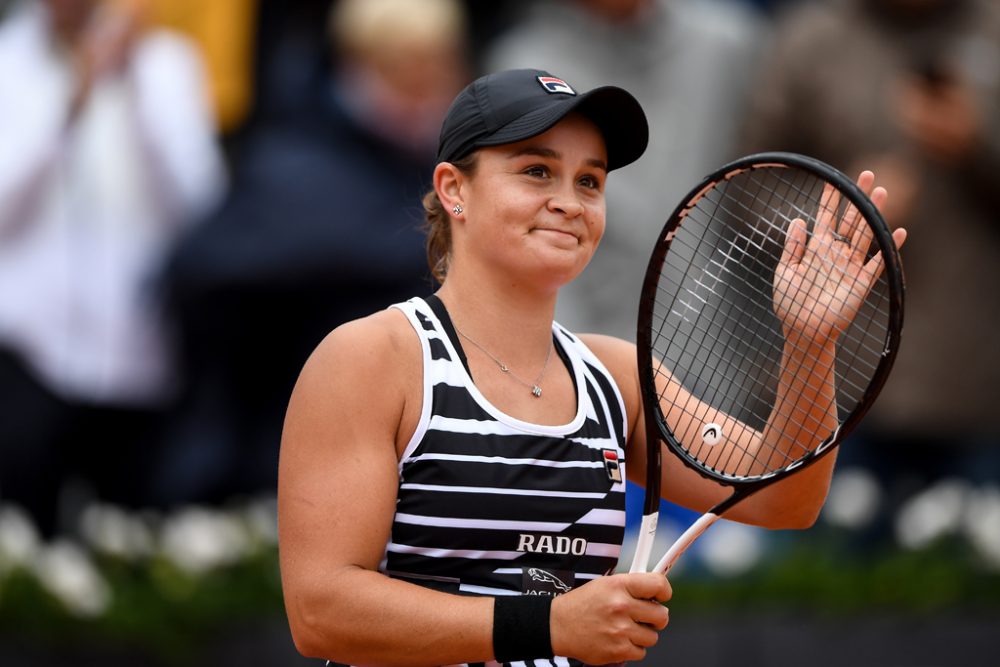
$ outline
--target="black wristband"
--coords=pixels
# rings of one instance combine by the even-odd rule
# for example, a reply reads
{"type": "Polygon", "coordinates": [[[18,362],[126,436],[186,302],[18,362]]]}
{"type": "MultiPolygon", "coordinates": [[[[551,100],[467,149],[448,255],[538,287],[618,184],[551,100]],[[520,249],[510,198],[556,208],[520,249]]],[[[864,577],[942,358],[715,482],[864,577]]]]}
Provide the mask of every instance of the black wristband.
{"type": "Polygon", "coordinates": [[[496,662],[508,662],[553,657],[550,633],[550,611],[553,597],[544,595],[517,595],[495,597],[493,628],[493,647],[496,662]]]}

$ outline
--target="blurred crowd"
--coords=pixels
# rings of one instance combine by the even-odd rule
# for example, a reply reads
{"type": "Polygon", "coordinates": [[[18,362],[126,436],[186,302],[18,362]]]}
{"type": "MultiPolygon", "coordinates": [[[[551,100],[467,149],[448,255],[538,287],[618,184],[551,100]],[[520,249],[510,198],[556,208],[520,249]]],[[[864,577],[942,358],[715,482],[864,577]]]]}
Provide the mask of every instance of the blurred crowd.
{"type": "Polygon", "coordinates": [[[436,288],[425,265],[420,197],[429,188],[440,121],[457,90],[481,72],[512,67],[540,67],[582,89],[609,82],[633,91],[652,119],[649,151],[608,183],[608,228],[595,262],[561,297],[557,318],[571,329],[633,337],[639,288],[651,242],[672,207],[701,176],[730,159],[766,149],[809,153],[851,174],[870,167],[891,192],[885,218],[912,231],[903,255],[908,286],[903,348],[882,398],[841,458],[869,470],[900,496],[950,475],[992,484],[1000,480],[1000,427],[992,412],[1000,382],[1000,296],[1000,11],[995,0],[541,0],[536,2],[429,0],[0,0],[0,502],[24,507],[46,537],[72,529],[88,502],[98,500],[130,507],[168,508],[274,492],[282,418],[296,376],[313,347],[336,325],[436,288]]]}

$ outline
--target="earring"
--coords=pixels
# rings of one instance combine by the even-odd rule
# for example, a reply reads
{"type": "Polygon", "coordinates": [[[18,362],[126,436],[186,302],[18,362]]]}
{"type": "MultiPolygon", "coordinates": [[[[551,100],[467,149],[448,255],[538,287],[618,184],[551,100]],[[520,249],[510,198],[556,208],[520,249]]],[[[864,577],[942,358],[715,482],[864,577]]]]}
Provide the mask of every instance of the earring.
{"type": "Polygon", "coordinates": [[[464,209],[461,204],[455,204],[455,205],[452,210],[452,212],[456,215],[457,215],[461,214],[464,210],[464,209]]]}

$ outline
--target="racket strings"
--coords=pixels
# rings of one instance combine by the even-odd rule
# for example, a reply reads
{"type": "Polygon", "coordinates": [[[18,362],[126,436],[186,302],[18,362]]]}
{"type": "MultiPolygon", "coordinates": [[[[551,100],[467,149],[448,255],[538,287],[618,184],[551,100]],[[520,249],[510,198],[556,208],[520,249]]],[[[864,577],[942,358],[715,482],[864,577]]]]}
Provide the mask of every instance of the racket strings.
{"type": "MultiPolygon", "coordinates": [[[[851,327],[842,334],[845,340],[849,340],[856,343],[859,349],[867,343],[872,343],[872,338],[860,336],[856,333],[857,327],[851,327]]],[[[728,274],[734,279],[743,279],[712,256],[703,256],[709,263],[713,264],[722,271],[728,274]]],[[[682,299],[677,299],[677,303],[696,317],[700,311],[687,303],[682,299]]],[[[756,292],[755,297],[769,298],[769,294],[751,284],[745,286],[747,290],[756,292]]],[[[671,309],[673,314],[689,322],[685,314],[671,309]]],[[[720,252],[725,258],[740,261],[721,249],[720,252]]],[[[685,239],[679,238],[674,240],[675,244],[685,245],[685,239]]],[[[863,358],[861,363],[867,363],[870,371],[874,369],[875,364],[868,363],[863,358]]],[[[878,353],[878,348],[869,347],[864,351],[878,353]]],[[[700,286],[705,286],[698,278],[694,281],[700,286]]],[[[742,310],[737,303],[730,303],[733,307],[742,310]]],[[[727,241],[730,245],[735,245],[735,239],[727,241]]],[[[712,276],[718,283],[723,281],[718,277],[712,276]]],[[[719,296],[717,290],[711,289],[712,293],[719,296]]],[[[697,299],[704,303],[704,299],[696,295],[697,299]]],[[[867,316],[870,320],[875,311],[867,316]]],[[[662,302],[658,304],[661,308],[665,307],[662,302]]],[[[700,249],[690,248],[699,253],[700,249]]]]}
{"type": "MultiPolygon", "coordinates": [[[[780,389],[791,390],[780,375],[783,348],[791,345],[783,335],[781,322],[775,312],[774,275],[782,260],[789,230],[795,219],[806,222],[806,240],[811,243],[823,220],[839,235],[841,222],[860,215],[847,199],[823,190],[823,182],[808,172],[786,168],[764,169],[741,173],[706,192],[689,207],[671,242],[656,290],[651,337],[653,357],[663,362],[658,372],[662,403],[667,403],[671,383],[680,384],[693,398],[690,405],[663,405],[668,422],[678,423],[669,415],[686,414],[689,432],[698,430],[705,404],[738,417],[749,428],[759,431],[775,414],[774,400],[780,389]]],[[[853,321],[838,334],[836,361],[831,364],[805,355],[801,362],[810,373],[834,373],[839,414],[848,412],[861,401],[884,348],[886,297],[882,278],[865,299],[853,321]]],[[[795,445],[784,451],[775,447],[753,449],[733,445],[748,439],[734,433],[726,433],[727,448],[704,443],[697,432],[674,433],[689,455],[721,474],[736,477],[770,474],[811,455],[830,433],[815,416],[780,414],[793,428],[814,433],[814,446],[795,445]]],[[[832,253],[820,255],[826,275],[842,274],[832,253]]],[[[816,277],[799,285],[799,290],[813,288],[816,277]]]]}
{"type": "MultiPolygon", "coordinates": [[[[779,238],[783,238],[791,221],[797,218],[809,220],[813,214],[807,214],[805,210],[791,202],[788,207],[795,212],[794,216],[785,214],[773,207],[785,225],[777,225],[762,217],[760,221],[780,234],[779,238]]],[[[723,203],[720,207],[722,211],[731,216],[737,216],[756,215],[756,211],[737,200],[737,205],[743,210],[737,211],[726,208],[723,203]]],[[[872,338],[856,335],[856,328],[850,329],[841,334],[859,343],[870,342],[872,338]]],[[[848,214],[853,206],[841,202],[835,215],[838,219],[848,214]]],[[[775,197],[780,202],[791,196],[793,188],[789,188],[790,191],[775,197]]],[[[794,188],[794,192],[803,197],[806,193],[798,188],[794,188]]],[[[871,348],[868,352],[881,353],[881,348],[871,348]]],[[[827,268],[833,268],[832,262],[828,262],[827,268]]],[[[760,292],[761,297],[767,297],[766,293],[760,292]]],[[[871,364],[870,367],[872,371],[877,364],[871,364]]],[[[880,278],[880,282],[884,282],[884,278],[880,278]]],[[[775,192],[777,196],[777,188],[775,192]]],[[[869,252],[869,256],[873,253],[869,252]]]]}
{"type": "MultiPolygon", "coordinates": [[[[858,328],[854,327],[847,330],[843,335],[843,340],[852,340],[860,346],[867,342],[871,342],[871,338],[858,336],[854,331],[858,328]]],[[[757,292],[755,296],[767,299],[771,298],[769,292],[756,288],[753,284],[747,283],[746,288],[757,292]]],[[[761,217],[760,221],[767,225],[772,229],[784,234],[784,228],[766,220],[761,217]]],[[[726,208],[724,204],[720,202],[720,209],[728,215],[737,215],[737,213],[731,210],[726,208]]],[[[867,362],[862,358],[859,358],[861,363],[867,364],[869,370],[873,370],[878,364],[867,362]]],[[[869,347],[866,351],[870,353],[879,354],[881,350],[879,347],[869,347]]],[[[748,239],[757,248],[762,249],[761,244],[755,243],[748,237],[740,235],[738,236],[748,239]]],[[[793,219],[791,216],[783,216],[784,221],[788,223],[793,219]]],[[[745,207],[741,202],[737,202],[746,209],[742,214],[754,212],[745,207]]],[[[734,240],[730,240],[729,244],[735,248],[738,248],[734,240]]],[[[684,243],[684,238],[677,238],[674,242],[684,243]]],[[[752,260],[759,261],[759,257],[751,257],[752,260]]],[[[803,217],[805,212],[801,212],[797,217],[803,217]]],[[[754,229],[754,234],[760,230],[754,229]]],[[[748,255],[744,251],[743,255],[748,255]]],[[[869,312],[869,321],[871,316],[869,312]]],[[[840,215],[844,215],[843,211],[840,215]]]]}
{"type": "MultiPolygon", "coordinates": [[[[731,341],[755,340],[759,350],[773,342],[774,334],[759,315],[744,307],[745,299],[733,299],[723,298],[719,311],[723,318],[729,321],[736,334],[724,342],[722,351],[717,345],[708,349],[715,352],[714,363],[704,363],[702,372],[718,378],[713,389],[703,392],[703,399],[710,404],[730,403],[739,399],[734,393],[740,391],[759,393],[766,388],[768,368],[731,341]],[[741,363],[729,372],[719,372],[719,368],[729,365],[731,359],[742,359],[741,363]],[[751,381],[740,380],[740,375],[751,381]]],[[[705,226],[699,218],[699,227],[704,227],[707,233],[700,235],[698,245],[693,248],[695,256],[705,247],[720,248],[724,257],[720,265],[737,278],[734,283],[752,287],[754,275],[742,269],[760,261],[761,252],[766,252],[769,232],[758,227],[730,238],[722,238],[719,229],[705,226]]],[[[706,457],[696,453],[706,464],[728,470],[767,465],[749,452],[742,452],[743,466],[734,461],[735,451],[730,449],[726,458],[722,460],[723,450],[709,450],[706,457]]],[[[703,214],[710,220],[726,212],[725,197],[712,197],[723,191],[709,191],[698,207],[689,212],[689,217],[698,218],[703,214]]],[[[693,433],[679,434],[683,442],[698,442],[697,435],[693,433]]],[[[766,418],[762,411],[750,409],[750,416],[763,423],[766,418]]],[[[686,348],[700,337],[688,336],[684,338],[686,348]]],[[[693,430],[700,419],[688,419],[689,430],[693,430]]],[[[705,328],[702,338],[717,335],[705,328]]],[[[707,299],[699,299],[704,306],[709,306],[707,299]]],[[[681,332],[674,328],[674,338],[681,332]]],[[[714,277],[716,283],[721,282],[720,277],[714,277]]],[[[758,287],[757,292],[763,294],[764,290],[758,287]]]]}
{"type": "MultiPolygon", "coordinates": [[[[869,376],[875,372],[878,357],[881,352],[881,347],[872,345],[876,341],[870,336],[859,335],[859,331],[865,331],[870,330],[873,324],[872,320],[876,313],[885,311],[888,306],[884,304],[873,308],[867,308],[857,316],[861,318],[861,327],[850,327],[841,334],[840,344],[844,351],[840,356],[843,360],[845,353],[852,363],[869,376]],[[850,342],[855,345],[849,347],[850,342]]],[[[856,402],[863,395],[866,387],[849,377],[844,377],[843,389],[849,388],[854,390],[852,397],[856,402]]],[[[766,299],[771,298],[769,294],[751,284],[747,284],[746,289],[755,291],[754,299],[766,299]]],[[[876,292],[875,298],[880,300],[885,298],[884,292],[876,292]]],[[[735,326],[747,329],[743,321],[736,321],[735,326]]],[[[744,315],[749,311],[744,310],[744,315]]]]}

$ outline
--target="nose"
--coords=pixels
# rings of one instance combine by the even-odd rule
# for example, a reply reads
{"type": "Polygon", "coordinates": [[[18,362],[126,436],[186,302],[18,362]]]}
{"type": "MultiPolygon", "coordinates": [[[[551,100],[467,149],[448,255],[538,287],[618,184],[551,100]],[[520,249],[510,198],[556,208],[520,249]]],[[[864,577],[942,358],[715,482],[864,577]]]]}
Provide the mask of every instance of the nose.
{"type": "Polygon", "coordinates": [[[559,213],[569,218],[574,218],[583,214],[584,208],[576,194],[571,188],[562,188],[555,192],[550,199],[548,206],[551,211],[559,213]]]}

